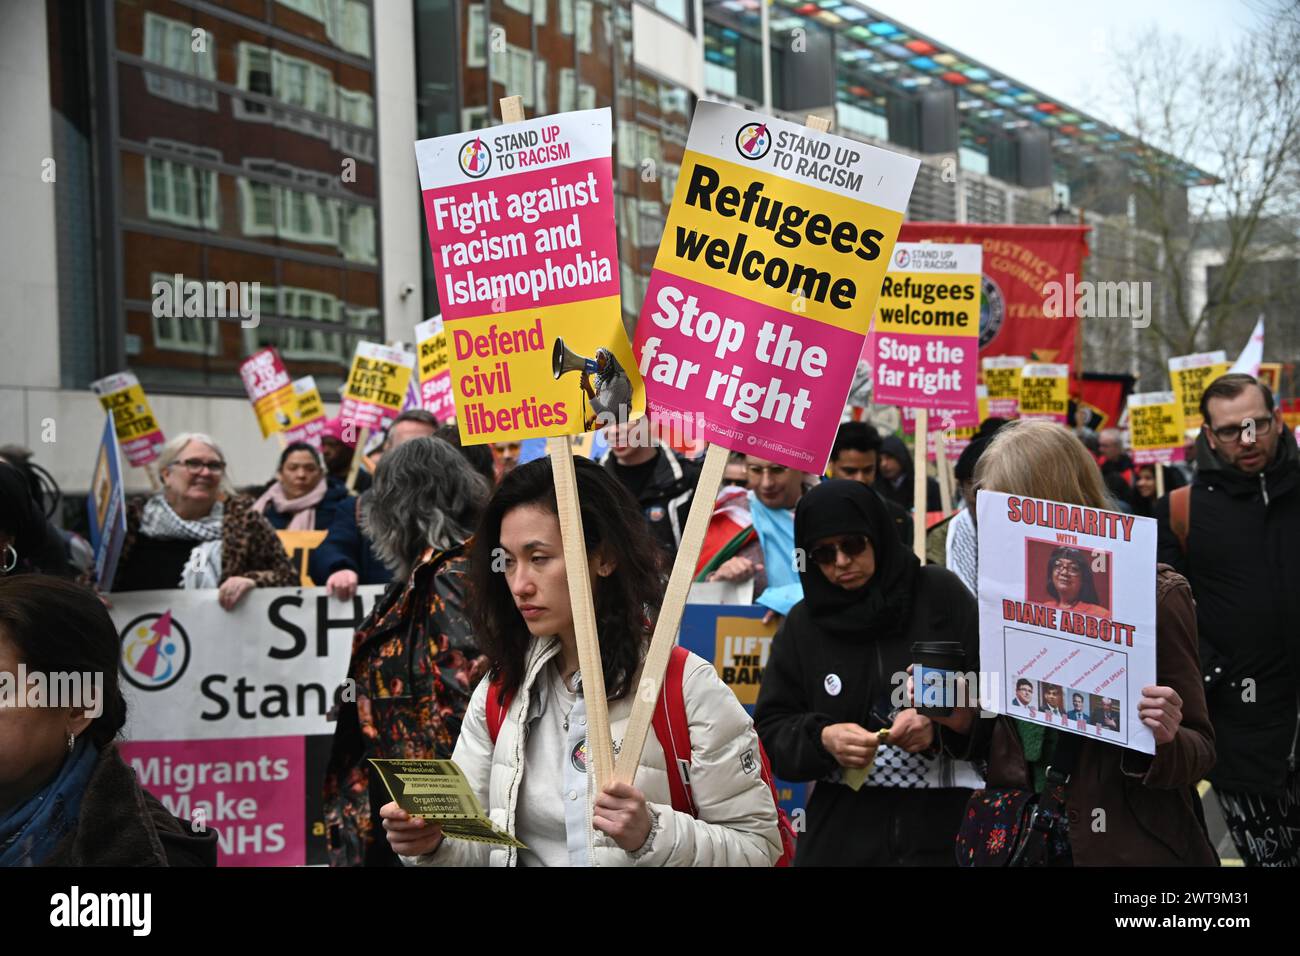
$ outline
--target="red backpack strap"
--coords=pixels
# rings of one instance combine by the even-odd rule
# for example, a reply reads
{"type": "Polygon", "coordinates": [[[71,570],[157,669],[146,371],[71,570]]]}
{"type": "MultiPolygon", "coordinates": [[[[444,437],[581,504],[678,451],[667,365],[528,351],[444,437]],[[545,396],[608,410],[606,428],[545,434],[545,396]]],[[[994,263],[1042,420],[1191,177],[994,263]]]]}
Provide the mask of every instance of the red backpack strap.
{"type": "Polygon", "coordinates": [[[691,758],[691,742],[683,692],[684,669],[688,656],[686,649],[680,646],[673,646],[652,720],[652,727],[668,762],[667,775],[673,809],[697,816],[697,810],[690,792],[689,769],[691,758]]]}
{"type": "Polygon", "coordinates": [[[1169,494],[1169,517],[1170,529],[1178,540],[1182,553],[1187,554],[1187,541],[1190,528],[1190,503],[1191,487],[1186,485],[1173,490],[1169,494]]]}
{"type": "Polygon", "coordinates": [[[495,746],[507,712],[513,699],[513,693],[507,694],[502,702],[501,695],[502,684],[499,679],[491,682],[488,690],[486,704],[486,721],[491,741],[495,746]]]}

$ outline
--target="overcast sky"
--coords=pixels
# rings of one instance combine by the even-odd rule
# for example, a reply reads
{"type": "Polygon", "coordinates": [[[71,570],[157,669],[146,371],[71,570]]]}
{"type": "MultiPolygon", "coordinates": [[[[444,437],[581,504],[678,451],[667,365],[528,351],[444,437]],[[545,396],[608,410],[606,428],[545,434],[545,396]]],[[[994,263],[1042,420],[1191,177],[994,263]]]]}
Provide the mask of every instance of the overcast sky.
{"type": "Polygon", "coordinates": [[[1110,49],[1152,26],[1183,36],[1190,46],[1228,48],[1258,21],[1258,3],[1247,0],[1087,0],[1071,3],[1013,0],[866,0],[865,5],[954,49],[1071,106],[1112,122],[1119,119],[1103,108],[1108,84],[1104,71],[1111,62],[1110,49]]]}

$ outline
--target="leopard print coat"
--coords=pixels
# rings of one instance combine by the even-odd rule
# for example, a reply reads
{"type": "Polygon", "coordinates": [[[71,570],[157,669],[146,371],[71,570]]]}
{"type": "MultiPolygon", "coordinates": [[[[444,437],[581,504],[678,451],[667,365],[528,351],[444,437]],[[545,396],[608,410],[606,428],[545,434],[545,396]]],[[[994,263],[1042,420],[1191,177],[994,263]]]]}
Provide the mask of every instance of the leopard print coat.
{"type": "MultiPolygon", "coordinates": [[[[250,578],[259,587],[291,587],[299,584],[300,579],[275,531],[264,516],[253,510],[253,499],[240,495],[225,498],[222,525],[222,581],[235,576],[250,578]]],[[[127,508],[127,530],[118,563],[117,579],[121,579],[121,569],[128,565],[135,544],[139,536],[141,519],[146,498],[136,498],[129,502],[127,508]]]]}

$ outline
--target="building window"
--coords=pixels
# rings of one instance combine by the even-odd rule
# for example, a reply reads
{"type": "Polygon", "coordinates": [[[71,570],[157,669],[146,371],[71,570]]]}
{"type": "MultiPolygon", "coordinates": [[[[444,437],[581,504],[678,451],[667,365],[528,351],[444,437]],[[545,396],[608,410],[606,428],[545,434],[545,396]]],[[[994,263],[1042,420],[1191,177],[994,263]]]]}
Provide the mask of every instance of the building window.
{"type": "Polygon", "coordinates": [[[219,207],[218,174],[212,171],[200,169],[186,163],[151,156],[146,159],[146,194],[148,215],[150,219],[188,227],[215,230],[219,229],[219,207]]]}
{"type": "MultiPolygon", "coordinates": [[[[143,49],[144,59],[179,72],[189,74],[203,80],[214,81],[216,77],[215,62],[215,38],[210,33],[186,23],[146,12],[143,49]],[[199,45],[201,50],[195,50],[194,45],[199,45]]],[[[199,84],[145,70],[146,89],[153,95],[192,107],[216,111],[218,107],[217,94],[215,90],[199,84]]]]}
{"type": "Polygon", "coordinates": [[[467,7],[466,64],[467,68],[481,68],[487,65],[486,54],[487,44],[485,12],[483,3],[471,4],[467,7]]]}
{"type": "MultiPolygon", "coordinates": [[[[152,315],[152,324],[154,347],[162,351],[173,351],[214,356],[220,355],[219,319],[200,316],[187,316],[183,315],[185,298],[183,290],[179,301],[175,299],[174,274],[150,273],[150,290],[159,282],[167,284],[173,290],[172,315],[152,315]]],[[[239,303],[226,302],[227,315],[238,315],[239,303]]],[[[207,311],[207,293],[205,285],[203,309],[207,311]]]]}
{"type": "Polygon", "coordinates": [[[987,152],[963,146],[959,150],[959,162],[962,169],[986,175],[989,175],[989,158],[987,152]]]}
{"type": "Polygon", "coordinates": [[[325,17],[324,0],[277,0],[280,4],[318,21],[324,23],[325,17]]]}
{"type": "Polygon", "coordinates": [[[507,43],[501,51],[492,53],[491,71],[494,81],[502,83],[511,93],[521,95],[524,106],[534,107],[534,78],[533,53],[529,50],[507,43]]]}
{"type": "Polygon", "coordinates": [[[888,141],[888,124],[885,116],[842,100],[836,103],[836,119],[838,124],[845,129],[883,142],[888,141]]]}
{"type": "Polygon", "coordinates": [[[578,52],[582,54],[590,54],[592,50],[593,7],[590,0],[576,0],[575,5],[574,28],[578,52]]]}
{"type": "Polygon", "coordinates": [[[279,198],[279,234],[281,238],[300,243],[336,245],[338,241],[338,202],[314,194],[280,187],[278,192],[279,198]]]}
{"type": "Polygon", "coordinates": [[[373,207],[360,205],[343,204],[341,212],[341,226],[340,247],[345,258],[349,260],[369,264],[377,264],[375,216],[373,207]]]}
{"type": "Polygon", "coordinates": [[[247,236],[274,236],[276,232],[276,187],[271,184],[247,179],[240,176],[238,181],[241,205],[241,232],[247,236]]]}
{"type": "Polygon", "coordinates": [[[368,7],[357,0],[276,0],[281,4],[323,24],[330,41],[343,50],[365,58],[370,58],[370,21],[368,7]]]}
{"type": "Polygon", "coordinates": [[[559,112],[570,112],[576,108],[576,75],[574,70],[570,68],[560,68],[559,73],[558,90],[559,112]]]}
{"type": "Polygon", "coordinates": [[[636,0],[641,4],[656,10],[663,15],[679,23],[688,29],[692,27],[692,12],[693,0],[636,0]]]}

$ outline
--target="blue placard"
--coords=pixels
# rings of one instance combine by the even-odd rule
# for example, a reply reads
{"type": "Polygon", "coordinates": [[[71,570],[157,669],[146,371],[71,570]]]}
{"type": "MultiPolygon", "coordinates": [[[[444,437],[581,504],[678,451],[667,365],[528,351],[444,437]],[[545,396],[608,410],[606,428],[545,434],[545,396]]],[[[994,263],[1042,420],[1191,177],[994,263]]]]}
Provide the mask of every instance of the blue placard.
{"type": "Polygon", "coordinates": [[[92,547],[95,553],[95,579],[102,591],[110,590],[126,531],[125,493],[123,488],[121,456],[112,414],[108,413],[95,461],[87,502],[92,547]]]}
{"type": "MultiPolygon", "coordinates": [[[[754,703],[746,703],[746,697],[756,698],[768,649],[761,638],[751,639],[750,635],[735,637],[720,632],[719,619],[750,619],[761,622],[768,608],[754,605],[719,605],[687,604],[683,614],[678,643],[718,667],[720,649],[728,658],[720,669],[720,675],[737,694],[747,712],[753,717],[754,703]]],[[[780,806],[794,819],[796,810],[805,811],[807,784],[774,778],[780,806]]]]}

